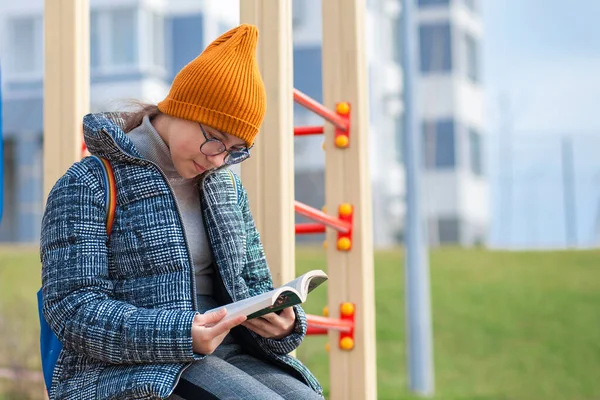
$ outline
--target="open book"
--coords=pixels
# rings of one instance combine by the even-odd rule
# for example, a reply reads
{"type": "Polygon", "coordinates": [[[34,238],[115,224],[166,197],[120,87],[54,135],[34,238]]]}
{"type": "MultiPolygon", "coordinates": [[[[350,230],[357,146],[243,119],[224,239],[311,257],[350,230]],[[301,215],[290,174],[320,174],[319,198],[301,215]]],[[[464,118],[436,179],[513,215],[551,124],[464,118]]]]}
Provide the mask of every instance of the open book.
{"type": "Polygon", "coordinates": [[[327,274],[321,270],[312,270],[300,276],[294,280],[280,287],[265,293],[209,310],[208,312],[216,311],[222,308],[227,308],[227,315],[223,318],[226,320],[241,315],[246,315],[248,320],[254,318],[273,312],[277,312],[285,308],[305,302],[309,293],[328,279],[327,274]]]}

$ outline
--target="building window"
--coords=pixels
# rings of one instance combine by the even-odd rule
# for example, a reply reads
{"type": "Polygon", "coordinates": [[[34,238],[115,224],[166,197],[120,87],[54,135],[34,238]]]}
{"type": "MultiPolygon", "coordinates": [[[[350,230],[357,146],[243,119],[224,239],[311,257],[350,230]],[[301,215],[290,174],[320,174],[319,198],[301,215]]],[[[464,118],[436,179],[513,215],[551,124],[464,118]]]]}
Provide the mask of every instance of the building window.
{"type": "Polygon", "coordinates": [[[472,82],[477,83],[480,81],[479,63],[479,48],[478,44],[476,40],[473,36],[466,32],[465,36],[465,40],[466,68],[467,76],[472,82]]]}
{"type": "Polygon", "coordinates": [[[293,28],[297,28],[301,26],[306,16],[306,7],[305,0],[292,0],[292,20],[293,28]]]}
{"type": "Polygon", "coordinates": [[[422,73],[443,72],[451,71],[452,67],[451,34],[450,23],[441,23],[439,24],[422,24],[420,27],[420,68],[422,73]]]}
{"type": "Polygon", "coordinates": [[[203,14],[192,14],[188,15],[176,15],[169,17],[170,32],[169,45],[169,76],[172,80],[180,70],[202,52],[205,46],[205,36],[204,34],[205,22],[203,14]]]}
{"type": "Polygon", "coordinates": [[[403,47],[402,17],[401,14],[391,18],[393,43],[394,43],[392,51],[393,53],[392,57],[395,62],[402,65],[403,61],[403,53],[402,55],[403,47]]]}
{"type": "Polygon", "coordinates": [[[438,238],[440,243],[456,243],[460,242],[460,220],[456,217],[441,217],[437,220],[438,238]]]}
{"type": "MultiPolygon", "coordinates": [[[[139,61],[138,50],[138,28],[139,20],[137,10],[132,8],[125,8],[101,11],[93,11],[90,17],[90,61],[92,68],[99,69],[104,71],[116,68],[133,67],[137,65],[139,61]]],[[[154,39],[153,35],[148,36],[154,39]]]]}
{"type": "Polygon", "coordinates": [[[151,25],[153,42],[152,43],[152,61],[153,65],[162,68],[166,68],[165,43],[165,20],[163,16],[159,14],[152,12],[151,17],[152,24],[151,25]]]}
{"type": "Polygon", "coordinates": [[[110,35],[111,36],[110,57],[109,64],[117,66],[125,66],[134,64],[137,60],[137,50],[135,37],[137,37],[137,16],[136,10],[130,9],[125,9],[121,10],[114,10],[108,14],[111,28],[110,35]]]}
{"type": "Polygon", "coordinates": [[[438,121],[426,121],[423,125],[423,140],[422,144],[424,165],[426,169],[445,169],[454,167],[456,162],[455,151],[455,129],[453,120],[440,120],[438,121]]]}
{"type": "Polygon", "coordinates": [[[404,137],[404,131],[405,129],[404,124],[405,122],[404,117],[404,113],[394,118],[395,132],[395,137],[396,157],[397,161],[401,164],[404,162],[403,153],[404,141],[403,143],[404,137]]]}
{"type": "Polygon", "coordinates": [[[450,1],[451,0],[418,0],[418,3],[419,7],[433,6],[440,5],[445,5],[445,6],[449,5],[450,1]]]}
{"type": "Polygon", "coordinates": [[[43,70],[43,28],[42,19],[38,17],[20,17],[8,21],[9,53],[8,59],[9,75],[28,75],[32,74],[41,75],[43,70]]]}
{"type": "Polygon", "coordinates": [[[90,63],[91,69],[93,69],[100,66],[100,30],[99,26],[100,22],[99,13],[92,11],[90,17],[90,63]]]}
{"type": "Polygon", "coordinates": [[[471,170],[475,175],[479,176],[483,176],[482,159],[482,139],[481,135],[477,131],[473,129],[469,129],[469,142],[470,164],[471,170]]]}

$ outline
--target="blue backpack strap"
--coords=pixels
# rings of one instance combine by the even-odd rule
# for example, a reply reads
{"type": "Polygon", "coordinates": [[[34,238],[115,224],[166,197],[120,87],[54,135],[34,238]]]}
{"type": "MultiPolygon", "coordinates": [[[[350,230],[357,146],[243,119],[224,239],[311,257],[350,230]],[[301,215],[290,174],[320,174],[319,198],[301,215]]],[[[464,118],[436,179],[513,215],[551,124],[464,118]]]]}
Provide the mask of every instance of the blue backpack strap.
{"type": "MultiPolygon", "coordinates": [[[[42,288],[37,292],[38,310],[40,325],[40,346],[43,376],[46,388],[49,394],[51,388],[53,372],[62,348],[62,344],[51,329],[43,314],[43,299],[42,288]]],[[[108,160],[95,156],[91,156],[101,167],[103,174],[103,185],[105,189],[106,219],[106,223],[107,235],[110,236],[114,219],[116,207],[116,184],[113,170],[108,160]]]]}

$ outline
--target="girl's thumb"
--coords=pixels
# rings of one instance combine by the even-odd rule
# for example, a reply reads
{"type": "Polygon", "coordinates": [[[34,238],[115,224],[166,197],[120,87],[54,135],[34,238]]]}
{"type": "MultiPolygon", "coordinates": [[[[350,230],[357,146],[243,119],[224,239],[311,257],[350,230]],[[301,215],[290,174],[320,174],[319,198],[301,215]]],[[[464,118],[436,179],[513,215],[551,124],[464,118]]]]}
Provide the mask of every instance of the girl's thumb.
{"type": "Polygon", "coordinates": [[[227,313],[227,309],[223,308],[216,311],[207,313],[206,314],[202,314],[202,322],[200,322],[204,325],[211,325],[216,323],[223,319],[227,313]]]}

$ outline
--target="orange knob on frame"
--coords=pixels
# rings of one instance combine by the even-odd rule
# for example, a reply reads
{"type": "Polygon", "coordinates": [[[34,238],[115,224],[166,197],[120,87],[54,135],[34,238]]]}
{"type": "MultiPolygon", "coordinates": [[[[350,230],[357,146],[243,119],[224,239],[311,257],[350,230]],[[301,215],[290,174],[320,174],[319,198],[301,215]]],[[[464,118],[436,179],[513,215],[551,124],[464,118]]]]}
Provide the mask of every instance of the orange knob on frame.
{"type": "Polygon", "coordinates": [[[340,135],[335,138],[335,143],[336,147],[340,148],[344,148],[348,147],[349,141],[348,136],[342,135],[340,135]]]}
{"type": "Polygon", "coordinates": [[[348,216],[352,213],[353,209],[351,204],[345,203],[344,203],[339,206],[338,211],[341,216],[348,216]]]}
{"type": "Polygon", "coordinates": [[[349,103],[345,102],[341,102],[336,105],[336,112],[342,115],[346,115],[348,114],[350,110],[350,106],[349,103]]]}
{"type": "Polygon", "coordinates": [[[353,315],[355,311],[355,307],[353,303],[348,302],[344,302],[340,307],[340,312],[342,315],[347,317],[353,315]]]}
{"type": "Polygon", "coordinates": [[[351,243],[350,239],[346,237],[343,237],[339,239],[337,244],[338,250],[343,251],[348,251],[351,247],[351,243]]]}
{"type": "Polygon", "coordinates": [[[344,350],[352,350],[354,347],[354,340],[351,338],[349,337],[345,337],[341,339],[339,344],[341,349],[344,350]]]}

